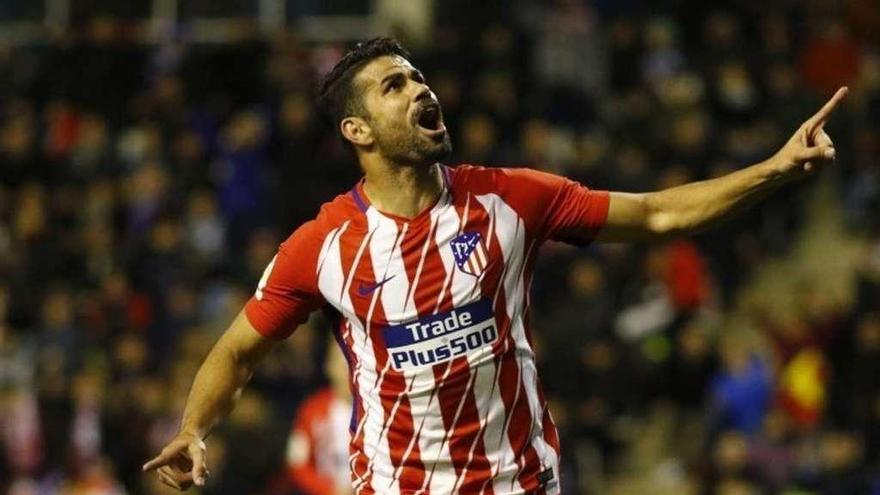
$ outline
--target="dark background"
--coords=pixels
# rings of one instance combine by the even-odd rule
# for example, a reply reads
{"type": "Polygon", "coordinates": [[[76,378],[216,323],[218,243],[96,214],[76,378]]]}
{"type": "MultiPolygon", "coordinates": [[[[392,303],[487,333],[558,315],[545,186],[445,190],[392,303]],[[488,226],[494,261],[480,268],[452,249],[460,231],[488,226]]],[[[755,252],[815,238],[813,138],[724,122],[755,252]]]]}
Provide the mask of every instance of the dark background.
{"type": "MultiPolygon", "coordinates": [[[[159,2],[71,1],[60,15],[47,4],[14,0],[0,7],[0,492],[16,494],[101,494],[166,492],[138,468],[174,434],[192,377],[209,348],[250,294],[281,239],[360,177],[357,166],[314,110],[315,83],[357,36],[396,34],[408,47],[442,103],[455,145],[453,163],[528,166],[562,174],[599,189],[647,191],[716,176],[767,158],[842,84],[852,91],[827,128],[839,151],[834,167],[780,192],[721,227],[689,239],[650,245],[545,246],[533,279],[533,316],[543,382],[562,438],[566,493],[825,494],[880,493],[880,28],[880,5],[875,1],[673,1],[417,2],[430,21],[418,28],[376,14],[384,2],[287,0],[280,19],[260,19],[261,2],[182,2],[170,14],[154,10],[159,2]],[[317,22],[326,14],[348,14],[353,35],[317,22]]],[[[299,402],[324,382],[321,363],[329,327],[319,318],[303,327],[263,364],[233,415],[208,441],[213,476],[204,493],[296,493],[283,474],[286,434],[299,402]]]]}

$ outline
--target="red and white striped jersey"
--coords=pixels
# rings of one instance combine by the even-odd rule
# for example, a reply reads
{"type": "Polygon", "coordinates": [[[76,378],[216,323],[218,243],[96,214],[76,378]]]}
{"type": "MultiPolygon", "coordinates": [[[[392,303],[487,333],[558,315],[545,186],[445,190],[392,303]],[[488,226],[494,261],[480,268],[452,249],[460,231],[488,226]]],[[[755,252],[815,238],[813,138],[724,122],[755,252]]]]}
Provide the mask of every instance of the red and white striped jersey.
{"type": "Polygon", "coordinates": [[[245,309],[249,321],[264,337],[286,338],[315,309],[329,302],[343,317],[336,336],[348,360],[354,402],[351,421],[350,466],[355,494],[502,494],[559,492],[559,440],[538,380],[529,327],[529,288],[538,247],[548,239],[588,243],[607,220],[609,193],[593,191],[571,180],[532,170],[439,165],[446,187],[434,205],[411,220],[384,213],[371,205],[363,192],[363,182],[323,206],[316,219],[301,226],[282,244],[245,309]]]}

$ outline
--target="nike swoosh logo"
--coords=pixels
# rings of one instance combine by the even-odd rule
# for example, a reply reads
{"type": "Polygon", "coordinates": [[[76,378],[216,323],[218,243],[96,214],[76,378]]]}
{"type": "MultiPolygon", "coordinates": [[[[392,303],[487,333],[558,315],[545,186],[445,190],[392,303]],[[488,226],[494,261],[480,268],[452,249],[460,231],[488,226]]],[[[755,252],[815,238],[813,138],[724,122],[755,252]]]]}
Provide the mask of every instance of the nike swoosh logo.
{"type": "Polygon", "coordinates": [[[358,289],[358,294],[361,296],[367,296],[373,293],[377,289],[383,285],[396,276],[395,274],[391,276],[386,278],[379,282],[373,284],[367,285],[360,283],[358,289]]]}

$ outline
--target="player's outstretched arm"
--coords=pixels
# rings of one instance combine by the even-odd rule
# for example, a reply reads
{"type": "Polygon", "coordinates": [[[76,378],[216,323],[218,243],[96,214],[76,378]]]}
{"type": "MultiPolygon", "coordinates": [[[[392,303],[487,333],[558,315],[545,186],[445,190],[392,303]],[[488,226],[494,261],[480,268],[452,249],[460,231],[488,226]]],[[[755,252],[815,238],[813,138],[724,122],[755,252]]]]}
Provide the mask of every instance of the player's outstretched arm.
{"type": "Polygon", "coordinates": [[[665,238],[692,233],[713,225],[756,202],[783,184],[802,177],[833,161],[835,154],[834,146],[824,127],[830,116],[846,95],[848,88],[841,88],[818,112],[800,126],[783,147],[772,157],[765,161],[719,178],[691,183],[657,192],[638,194],[613,192],[610,196],[608,219],[598,238],[607,241],[626,241],[665,238]]]}
{"type": "Polygon", "coordinates": [[[161,482],[179,490],[186,490],[194,484],[204,486],[208,472],[206,464],[206,446],[203,440],[214,426],[222,420],[232,409],[236,400],[251,376],[256,365],[278,342],[264,337],[253,328],[242,310],[211,350],[197,373],[186,404],[180,430],[158,455],[143,466],[144,471],[157,470],[161,482]]]}

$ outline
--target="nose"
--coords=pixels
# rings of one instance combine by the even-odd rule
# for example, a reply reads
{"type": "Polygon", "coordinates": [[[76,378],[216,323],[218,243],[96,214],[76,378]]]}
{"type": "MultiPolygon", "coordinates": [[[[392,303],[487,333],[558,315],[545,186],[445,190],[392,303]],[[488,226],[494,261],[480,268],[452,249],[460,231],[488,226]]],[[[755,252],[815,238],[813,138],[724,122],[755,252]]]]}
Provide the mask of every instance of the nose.
{"type": "Polygon", "coordinates": [[[418,103],[425,99],[430,100],[434,100],[433,92],[430,89],[425,83],[416,83],[421,87],[416,94],[414,102],[418,103]]]}

